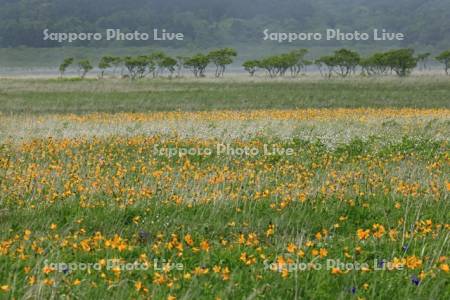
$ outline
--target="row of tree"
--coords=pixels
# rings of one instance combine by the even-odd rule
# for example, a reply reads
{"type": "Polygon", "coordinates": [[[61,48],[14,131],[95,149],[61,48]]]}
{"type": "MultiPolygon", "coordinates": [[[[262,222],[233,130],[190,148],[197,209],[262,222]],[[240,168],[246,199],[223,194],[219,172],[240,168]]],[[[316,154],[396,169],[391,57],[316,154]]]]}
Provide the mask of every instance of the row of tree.
{"type": "MultiPolygon", "coordinates": [[[[358,52],[347,49],[336,50],[332,55],[323,56],[313,61],[306,58],[308,49],[299,49],[287,53],[266,57],[259,60],[248,60],[243,63],[244,69],[253,77],[258,70],[265,70],[270,77],[285,76],[288,72],[292,76],[296,76],[305,71],[309,65],[316,65],[322,75],[329,78],[335,75],[346,77],[360,70],[363,75],[368,76],[395,74],[402,77],[407,76],[420,64],[424,67],[431,56],[430,52],[416,55],[413,49],[399,49],[375,54],[363,59],[358,52]]],[[[200,53],[190,57],[182,56],[171,57],[160,51],[147,55],[119,57],[115,56],[103,56],[98,63],[99,75],[102,79],[107,70],[111,69],[114,75],[117,69],[121,68],[121,76],[136,79],[144,78],[149,74],[155,78],[167,72],[171,78],[176,74],[179,78],[183,69],[191,70],[195,77],[204,77],[207,68],[211,63],[215,68],[215,77],[222,77],[228,65],[232,64],[237,53],[234,49],[228,48],[213,50],[207,54],[200,53]],[[128,74],[123,74],[125,69],[128,74]]],[[[449,75],[450,63],[450,49],[435,57],[436,61],[442,63],[446,74],[449,75]]],[[[81,60],[77,64],[81,79],[94,68],[88,60],[81,60]]],[[[60,66],[59,70],[62,77],[66,71],[74,62],[74,58],[66,58],[60,66]]]]}
{"type": "MultiPolygon", "coordinates": [[[[284,76],[289,69],[292,76],[298,75],[302,70],[306,70],[307,66],[315,64],[322,75],[328,77],[335,75],[346,77],[360,70],[363,75],[368,76],[395,74],[401,77],[408,76],[420,63],[425,69],[427,61],[431,58],[431,53],[426,53],[415,55],[414,49],[404,49],[392,50],[380,53],[376,53],[366,58],[361,57],[359,53],[348,49],[343,49],[337,50],[331,55],[323,56],[313,61],[304,59],[309,50],[301,49],[284,54],[267,57],[260,60],[249,60],[243,63],[243,67],[252,77],[258,69],[266,70],[270,77],[284,76]]],[[[450,50],[443,52],[434,59],[444,65],[445,72],[448,76],[450,67],[450,50]]]]}
{"type": "Polygon", "coordinates": [[[284,76],[289,69],[292,76],[298,75],[302,70],[306,70],[307,66],[312,64],[312,62],[304,58],[309,51],[305,49],[298,49],[285,54],[276,55],[264,58],[260,60],[249,60],[243,63],[243,66],[248,73],[252,76],[256,73],[257,69],[262,69],[266,70],[270,77],[280,76],[284,76]]]}
{"type": "MultiPolygon", "coordinates": [[[[238,55],[234,49],[228,48],[213,50],[207,54],[197,54],[191,57],[181,56],[171,57],[160,51],[154,52],[149,55],[119,57],[115,56],[105,56],[101,58],[97,68],[100,70],[100,76],[102,79],[107,69],[112,69],[114,75],[120,66],[122,70],[120,75],[134,79],[143,78],[150,74],[155,78],[166,72],[172,77],[175,72],[180,76],[183,68],[191,70],[196,77],[204,77],[206,68],[212,63],[215,67],[215,77],[220,77],[224,75],[227,66],[233,63],[234,58],[238,55]],[[124,75],[123,71],[124,67],[128,73],[124,75]]],[[[94,68],[88,60],[80,60],[77,65],[81,78],[85,77],[87,73],[94,68]]],[[[74,62],[74,58],[66,58],[60,66],[59,70],[62,77],[66,71],[74,62]]]]}

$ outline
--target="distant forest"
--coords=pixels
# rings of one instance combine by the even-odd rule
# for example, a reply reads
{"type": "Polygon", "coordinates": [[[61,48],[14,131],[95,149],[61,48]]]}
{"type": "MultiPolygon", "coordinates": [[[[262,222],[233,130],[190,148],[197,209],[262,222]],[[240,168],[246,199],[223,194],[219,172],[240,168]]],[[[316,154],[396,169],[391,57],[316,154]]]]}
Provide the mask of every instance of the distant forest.
{"type": "MultiPolygon", "coordinates": [[[[404,32],[407,38],[398,45],[402,47],[411,46],[429,47],[439,49],[449,48],[450,42],[450,0],[299,0],[103,0],[0,0],[0,48],[25,46],[30,47],[55,47],[67,45],[44,41],[42,32],[46,27],[55,32],[102,32],[108,28],[116,28],[126,31],[150,32],[154,28],[164,28],[170,31],[185,33],[185,41],[174,45],[180,47],[187,43],[200,47],[208,47],[231,46],[236,43],[256,44],[261,42],[263,29],[268,28],[272,31],[295,32],[309,32],[322,31],[328,28],[338,28],[349,31],[370,31],[374,28],[385,28],[391,31],[404,32]]],[[[154,42],[130,41],[113,44],[106,41],[75,42],[72,46],[84,46],[107,47],[112,45],[123,46],[147,46],[154,42]]]]}

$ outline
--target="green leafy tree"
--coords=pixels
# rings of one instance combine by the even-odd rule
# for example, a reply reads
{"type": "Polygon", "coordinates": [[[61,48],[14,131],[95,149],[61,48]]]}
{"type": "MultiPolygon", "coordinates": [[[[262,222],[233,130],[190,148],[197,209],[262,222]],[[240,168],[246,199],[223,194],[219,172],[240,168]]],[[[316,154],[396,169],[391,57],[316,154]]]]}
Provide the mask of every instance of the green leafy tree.
{"type": "Polygon", "coordinates": [[[259,67],[260,63],[258,60],[247,60],[249,61],[245,61],[243,64],[244,69],[251,75],[249,76],[254,76],[255,72],[256,72],[258,67],[259,67]]]}
{"type": "Polygon", "coordinates": [[[90,60],[85,59],[78,62],[79,72],[81,73],[81,77],[83,80],[87,74],[87,73],[93,69],[93,67],[89,61],[90,60]]]}
{"type": "Polygon", "coordinates": [[[223,48],[225,49],[220,49],[212,51],[208,54],[209,60],[216,66],[215,77],[219,77],[223,76],[227,65],[229,65],[233,63],[233,58],[237,56],[237,52],[234,49],[230,48],[223,48]]]}
{"type": "Polygon", "coordinates": [[[323,76],[330,77],[335,73],[342,77],[346,77],[355,72],[356,68],[360,63],[361,59],[360,55],[356,52],[351,50],[345,49],[341,49],[336,51],[332,54],[334,55],[324,56],[316,60],[315,63],[318,67],[320,72],[323,76]]]}
{"type": "Polygon", "coordinates": [[[124,64],[127,70],[128,70],[129,76],[132,80],[145,77],[145,76],[147,72],[149,62],[149,58],[147,56],[143,56],[131,57],[129,56],[124,58],[124,64]]]}
{"type": "Polygon", "coordinates": [[[107,69],[112,67],[112,65],[111,65],[114,59],[112,56],[105,56],[101,58],[99,64],[98,63],[98,67],[101,71],[100,76],[102,79],[104,76],[104,74],[107,69]]]}
{"type": "Polygon", "coordinates": [[[60,76],[62,77],[69,66],[74,62],[74,58],[65,58],[63,62],[59,67],[60,76]]]}
{"type": "Polygon", "coordinates": [[[276,62],[276,66],[277,72],[280,76],[284,76],[286,74],[287,70],[291,69],[291,73],[292,75],[292,70],[297,63],[297,58],[295,54],[293,53],[288,53],[286,54],[282,54],[277,57],[276,62]]]}
{"type": "Polygon", "coordinates": [[[177,77],[181,77],[181,73],[183,69],[185,66],[186,62],[189,58],[190,57],[181,56],[177,56],[176,59],[177,64],[176,62],[177,77]]]}
{"type": "Polygon", "coordinates": [[[177,63],[177,60],[171,57],[167,56],[162,60],[161,64],[161,68],[163,68],[163,70],[167,70],[170,74],[170,77],[172,77],[174,72],[175,72],[177,63]]]}
{"type": "Polygon", "coordinates": [[[151,75],[155,78],[158,77],[164,70],[164,64],[163,66],[164,61],[167,57],[165,53],[161,51],[157,51],[152,53],[148,56],[148,64],[149,72],[153,74],[151,75]]]}
{"type": "MultiPolygon", "coordinates": [[[[257,67],[261,68],[267,71],[270,77],[284,76],[289,69],[292,76],[296,76],[309,65],[312,63],[304,58],[308,51],[309,50],[304,49],[299,49],[291,52],[278,55],[271,56],[261,59],[258,63],[257,67]]],[[[248,61],[248,66],[251,71],[253,65],[252,61],[248,61]]]]}
{"type": "Polygon", "coordinates": [[[398,76],[403,77],[410,75],[412,71],[417,65],[418,59],[414,55],[414,49],[400,49],[398,50],[392,50],[385,53],[387,63],[390,69],[398,75],[398,76]]]}
{"type": "Polygon", "coordinates": [[[116,73],[116,71],[121,65],[122,67],[123,59],[120,57],[116,56],[112,56],[111,58],[111,62],[110,63],[113,67],[113,75],[117,74],[116,73]]]}
{"type": "Polygon", "coordinates": [[[441,54],[436,57],[436,60],[444,65],[444,69],[446,74],[449,75],[450,63],[450,50],[448,50],[441,53],[441,54]]]}
{"type": "Polygon", "coordinates": [[[278,72],[277,65],[279,64],[278,62],[279,58],[276,56],[272,56],[264,58],[259,62],[259,67],[266,70],[270,77],[274,77],[277,76],[278,72]]]}
{"type": "Polygon", "coordinates": [[[422,53],[417,55],[418,65],[419,63],[422,70],[427,69],[427,63],[431,55],[432,54],[428,52],[426,53],[422,53]]]}
{"type": "Polygon", "coordinates": [[[311,65],[311,61],[307,60],[305,57],[309,51],[306,49],[300,49],[289,52],[292,57],[292,64],[290,68],[291,70],[291,75],[294,76],[298,75],[298,74],[306,69],[308,65],[311,65]]]}
{"type": "Polygon", "coordinates": [[[389,64],[387,55],[384,53],[376,53],[371,56],[367,58],[361,60],[362,73],[369,76],[379,75],[383,75],[386,74],[389,69],[389,64]]]}
{"type": "Polygon", "coordinates": [[[316,66],[318,67],[321,74],[326,77],[330,78],[332,75],[334,71],[337,66],[337,64],[335,56],[323,56],[321,57],[315,61],[316,66]]]}
{"type": "Polygon", "coordinates": [[[341,49],[334,52],[334,58],[333,62],[335,66],[335,72],[342,77],[346,77],[355,72],[356,68],[359,64],[361,60],[360,56],[357,52],[346,49],[341,49]]]}
{"type": "Polygon", "coordinates": [[[195,77],[204,77],[205,75],[205,71],[207,67],[210,62],[210,60],[208,56],[203,54],[197,54],[185,61],[185,66],[190,69],[193,73],[195,77]]]}
{"type": "Polygon", "coordinates": [[[261,60],[259,64],[259,67],[266,70],[270,77],[283,76],[289,68],[295,64],[295,58],[290,54],[280,54],[282,55],[278,55],[267,57],[261,60]]]}

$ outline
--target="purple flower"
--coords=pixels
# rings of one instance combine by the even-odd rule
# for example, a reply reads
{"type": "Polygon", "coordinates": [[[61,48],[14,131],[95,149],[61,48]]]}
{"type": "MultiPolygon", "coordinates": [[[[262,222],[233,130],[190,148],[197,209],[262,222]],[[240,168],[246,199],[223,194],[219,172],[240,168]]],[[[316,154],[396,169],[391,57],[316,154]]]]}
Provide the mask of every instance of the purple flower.
{"type": "Polygon", "coordinates": [[[411,279],[412,283],[416,285],[417,287],[420,283],[420,279],[416,276],[414,275],[411,279]]]}

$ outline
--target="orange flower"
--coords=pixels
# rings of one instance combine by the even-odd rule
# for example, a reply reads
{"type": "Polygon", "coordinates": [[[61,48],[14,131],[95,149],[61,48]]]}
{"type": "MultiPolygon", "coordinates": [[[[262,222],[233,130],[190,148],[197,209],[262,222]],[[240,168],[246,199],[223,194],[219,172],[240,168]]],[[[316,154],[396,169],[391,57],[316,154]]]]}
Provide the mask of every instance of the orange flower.
{"type": "Polygon", "coordinates": [[[357,235],[360,240],[365,240],[370,237],[370,230],[368,229],[366,230],[360,229],[357,230],[357,235]]]}
{"type": "Polygon", "coordinates": [[[271,224],[270,224],[266,232],[266,236],[268,237],[273,235],[275,230],[275,225],[271,224]]]}
{"type": "Polygon", "coordinates": [[[320,248],[319,253],[319,254],[322,258],[327,256],[328,254],[328,252],[326,248],[320,248]]]}
{"type": "Polygon", "coordinates": [[[24,232],[24,240],[29,240],[30,238],[30,236],[32,232],[30,230],[26,229],[24,232]]]}
{"type": "Polygon", "coordinates": [[[82,240],[80,243],[81,246],[85,252],[89,252],[91,249],[89,244],[89,240],[82,240]]]}
{"type": "Polygon", "coordinates": [[[406,266],[410,269],[414,269],[419,268],[422,264],[422,260],[421,260],[415,256],[410,256],[406,258],[406,266]]]}
{"type": "Polygon", "coordinates": [[[374,230],[373,236],[378,239],[382,239],[381,238],[384,234],[385,233],[385,229],[383,225],[378,224],[374,224],[373,226],[373,230],[374,230]]]}
{"type": "Polygon", "coordinates": [[[229,280],[230,276],[230,271],[228,267],[224,267],[222,271],[222,279],[225,281],[229,280]]]}
{"type": "Polygon", "coordinates": [[[342,271],[338,268],[332,268],[331,273],[332,274],[336,275],[341,274],[342,274],[342,271]]]}
{"type": "Polygon", "coordinates": [[[75,279],[73,282],[73,285],[76,286],[80,285],[81,281],[79,279],[75,279]]]}
{"type": "Polygon", "coordinates": [[[46,274],[48,274],[54,271],[54,269],[48,266],[45,266],[43,269],[43,273],[46,274]]]}
{"type": "Polygon", "coordinates": [[[155,273],[154,275],[153,282],[154,284],[158,284],[159,285],[163,284],[166,280],[164,276],[158,273],[155,273]]]}
{"type": "Polygon", "coordinates": [[[447,264],[441,264],[440,267],[441,270],[447,273],[449,272],[449,265],[447,264]]]}
{"type": "Polygon", "coordinates": [[[192,246],[194,242],[193,241],[192,236],[190,234],[186,234],[188,235],[185,235],[184,240],[185,241],[187,245],[192,246]]]}
{"type": "Polygon", "coordinates": [[[403,267],[406,263],[406,259],[402,258],[399,258],[401,259],[395,257],[392,262],[392,266],[396,268],[403,267]]]}
{"type": "Polygon", "coordinates": [[[315,236],[317,240],[321,240],[322,239],[322,235],[321,232],[317,232],[315,236]]]}
{"type": "Polygon", "coordinates": [[[397,238],[397,234],[398,236],[397,230],[393,229],[389,230],[389,236],[392,241],[395,241],[397,238]]]}
{"type": "Polygon", "coordinates": [[[198,276],[200,275],[204,275],[209,273],[209,269],[208,268],[200,267],[196,267],[192,272],[193,274],[198,276]]]}
{"type": "Polygon", "coordinates": [[[290,253],[294,253],[296,251],[297,247],[295,244],[291,243],[289,243],[287,247],[287,251],[290,253]]]}
{"type": "Polygon", "coordinates": [[[200,243],[200,248],[205,251],[208,252],[209,250],[209,246],[210,248],[208,241],[205,240],[200,243]]]}
{"type": "Polygon", "coordinates": [[[44,285],[50,286],[54,285],[54,280],[50,279],[46,279],[44,280],[43,281],[44,285]]]}

